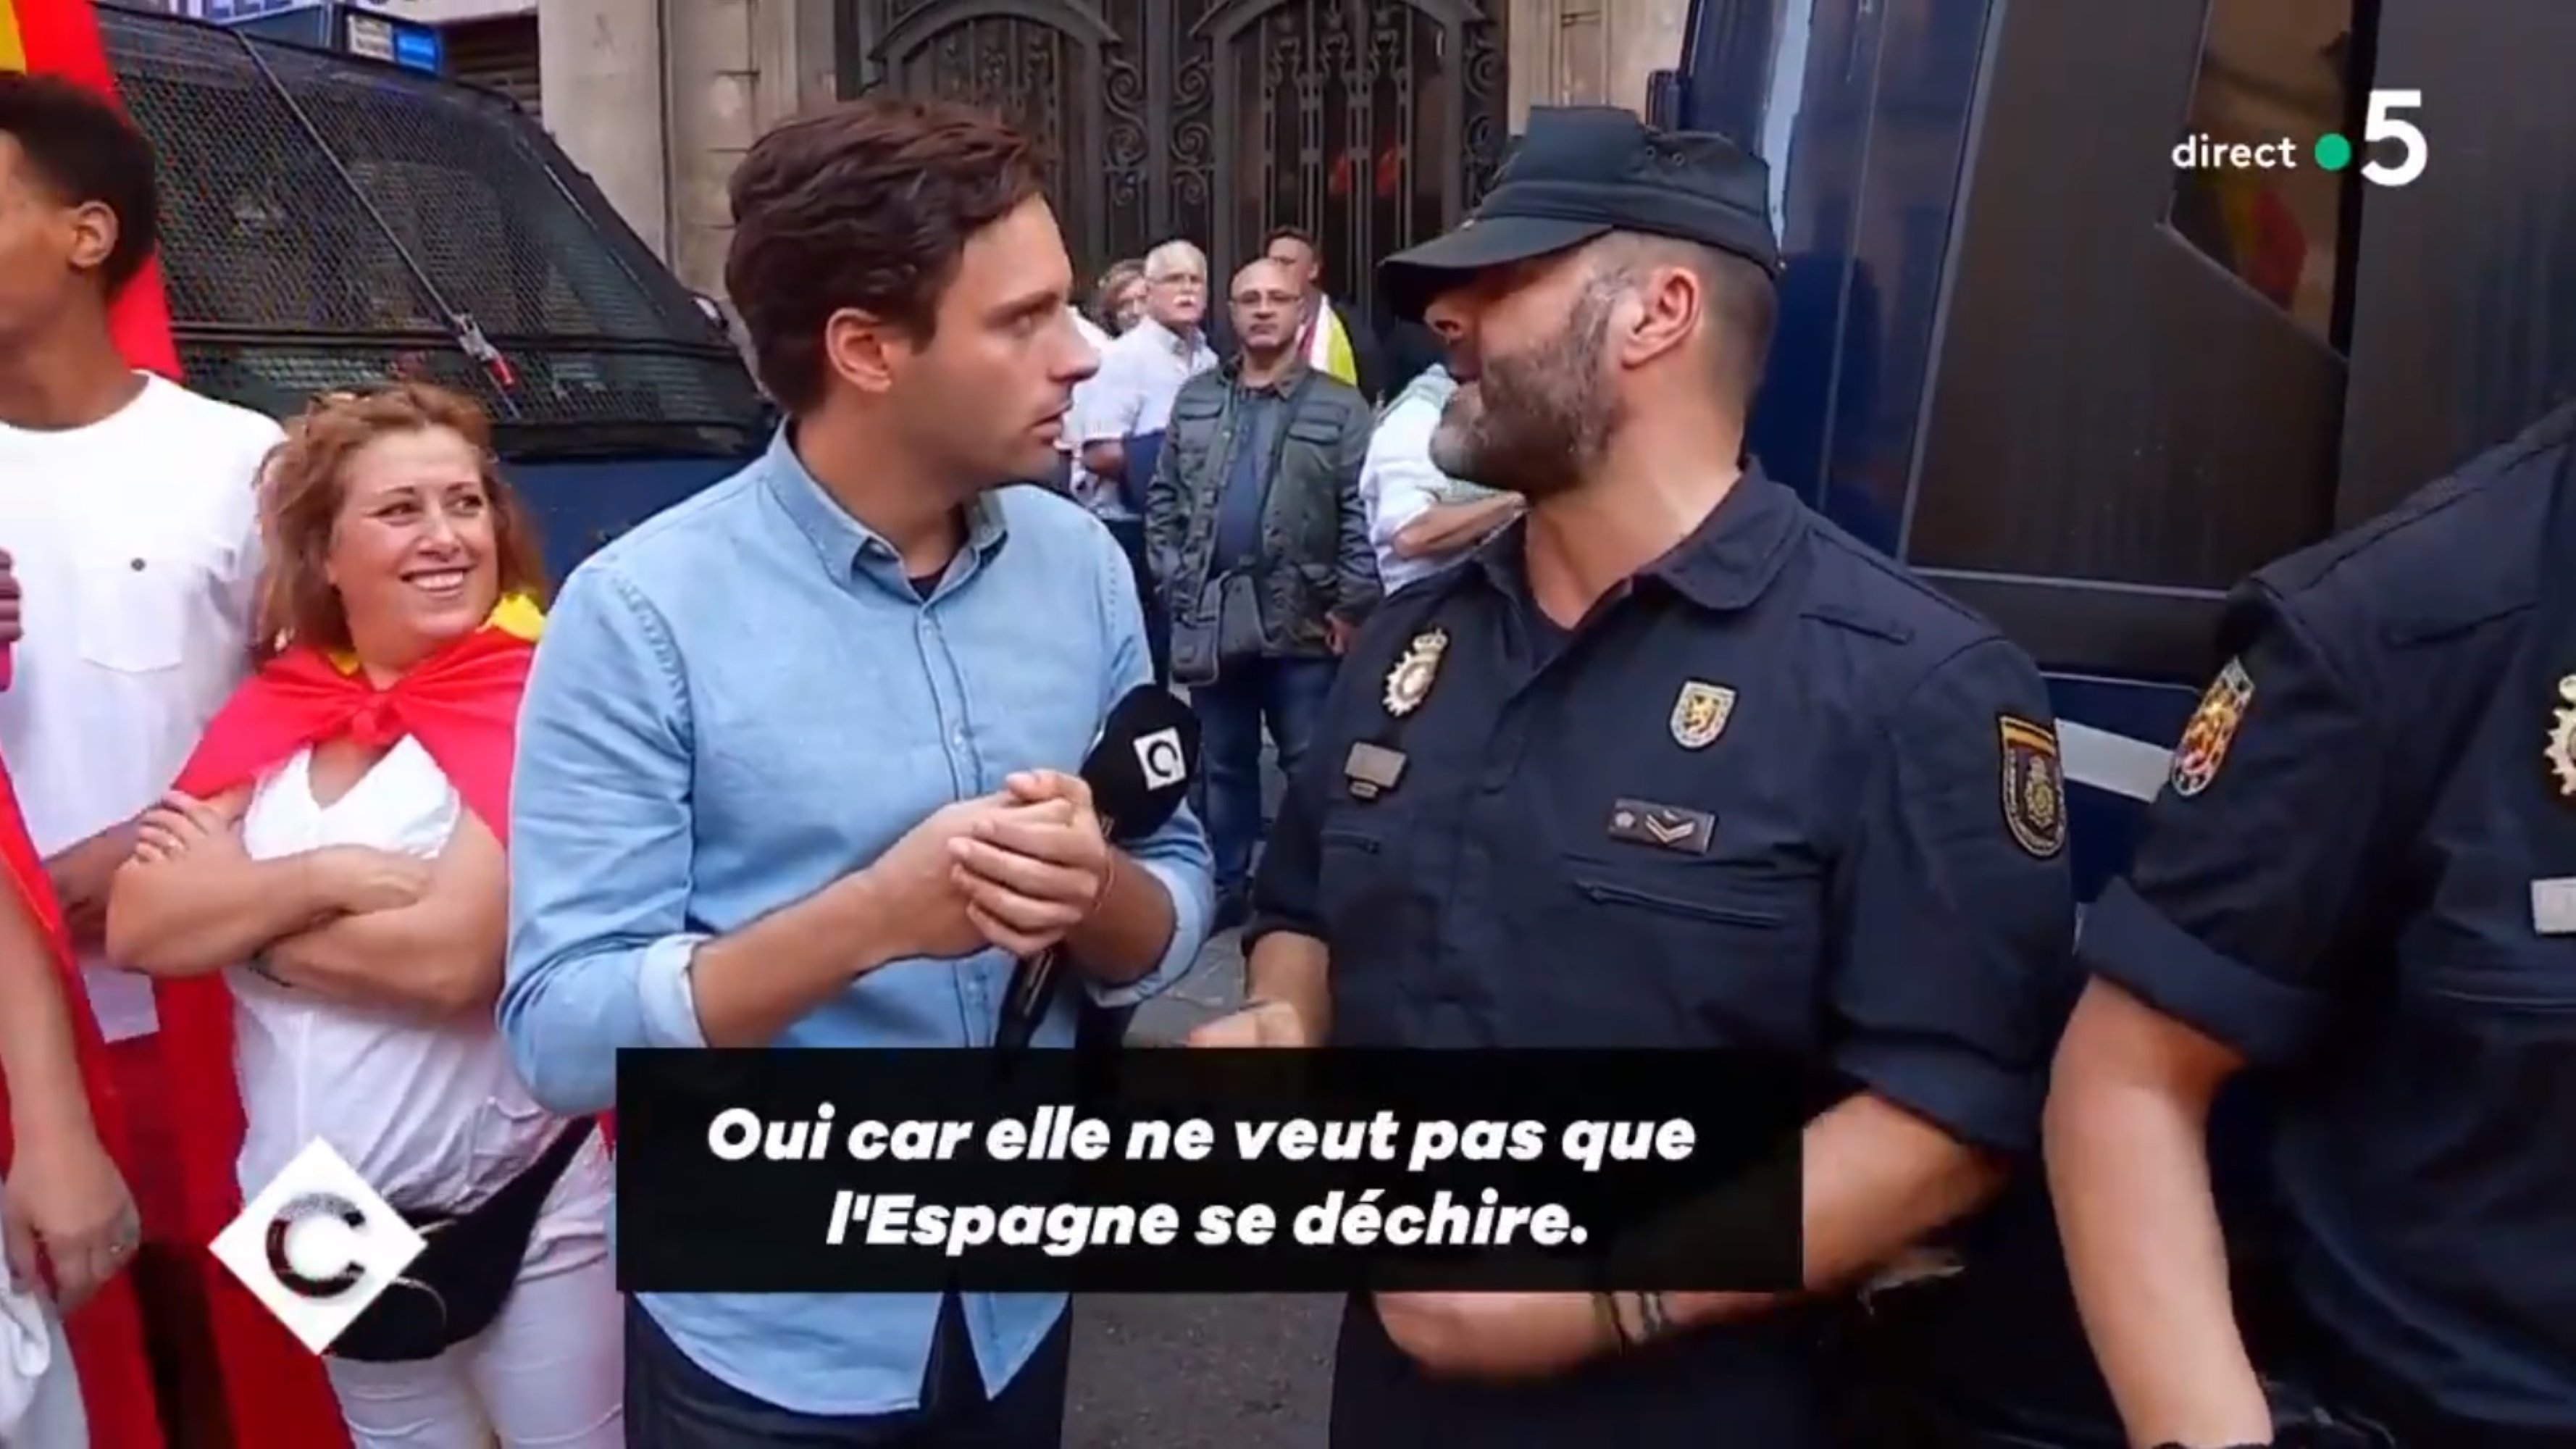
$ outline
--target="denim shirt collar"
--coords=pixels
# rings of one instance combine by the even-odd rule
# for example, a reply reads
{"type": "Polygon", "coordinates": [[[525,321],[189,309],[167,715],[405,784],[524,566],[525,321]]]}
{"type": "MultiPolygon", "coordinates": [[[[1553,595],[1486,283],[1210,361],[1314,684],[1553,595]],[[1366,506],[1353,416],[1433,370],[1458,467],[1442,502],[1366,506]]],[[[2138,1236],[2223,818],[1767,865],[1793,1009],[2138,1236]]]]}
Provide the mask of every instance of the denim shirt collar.
{"type": "MultiPolygon", "coordinates": [[[[887,586],[909,594],[898,550],[846,511],[811,474],[790,444],[789,425],[780,426],[759,465],[762,485],[809,541],[826,571],[845,585],[860,577],[873,576],[887,586]]],[[[952,585],[991,561],[1006,540],[1005,515],[995,489],[980,493],[966,507],[967,543],[950,569],[952,585]]]]}

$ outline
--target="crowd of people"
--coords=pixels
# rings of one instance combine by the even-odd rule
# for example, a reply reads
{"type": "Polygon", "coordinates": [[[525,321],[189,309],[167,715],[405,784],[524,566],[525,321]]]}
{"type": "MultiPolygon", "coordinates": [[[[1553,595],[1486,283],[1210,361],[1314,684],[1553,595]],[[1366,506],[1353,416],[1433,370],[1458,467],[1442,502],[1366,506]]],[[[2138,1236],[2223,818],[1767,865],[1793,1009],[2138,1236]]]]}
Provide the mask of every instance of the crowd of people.
{"type": "Polygon", "coordinates": [[[1201,723],[1206,770],[1198,797],[1215,852],[1219,930],[1241,926],[1249,914],[1249,882],[1264,824],[1264,738],[1281,776],[1298,770],[1341,656],[1384,591],[1458,561],[1518,514],[1516,497],[1444,474],[1430,459],[1431,431],[1454,388],[1427,328],[1406,320],[1382,328],[1326,286],[1326,258],[1311,232],[1292,226],[1275,229],[1217,293],[1208,256],[1192,241],[1175,239],[1104,270],[1078,323],[1099,353],[1097,373],[1076,386],[1064,440],[1063,488],[1104,522],[1125,552],[1145,609],[1156,678],[1183,686],[1201,723]]]}
{"type": "Polygon", "coordinates": [[[1047,1294],[619,1294],[608,1261],[616,1060],[623,1048],[991,1048],[1016,961],[1060,948],[1070,969],[1033,1036],[1053,1047],[1178,980],[1218,928],[1245,921],[1248,998],[1192,1046],[1736,1048],[1822,1104],[1803,1134],[1803,1293],[1352,1293],[1331,1375],[1336,1447],[1661,1445],[2564,1447],[2576,1438],[2576,1170],[2542,1125],[2576,1102],[2566,991],[2576,924],[2576,583],[2575,414],[2248,586],[2131,871],[2077,931],[2064,786],[2047,686],[2022,649],[1767,478],[1743,438],[1773,330],[1780,263],[1763,163],[1718,136],[1663,133],[1616,109],[1540,110],[1472,223],[1384,263],[1386,301],[1439,336],[1447,361],[1392,382],[1299,231],[1236,268],[1212,318],[1207,258],[1177,240],[1102,279],[1094,343],[1031,140],[972,108],[880,95],[785,123],[734,174],[726,288],[783,425],[762,457],[600,548],[552,592],[481,415],[417,382],[322,396],[283,426],[130,367],[108,315],[153,250],[154,158],[114,106],[77,86],[0,75],[0,744],[15,798],[0,814],[0,1077],[8,1091],[0,1443],[69,1446],[1043,1446],[1062,1437],[1069,1370],[1067,1299],[1047,1294]],[[2113,1404],[2101,1426],[2034,1425],[2011,1400],[1929,1390],[1875,1440],[1851,1437],[1887,1359],[1847,1353],[1853,1295],[2036,1172],[2043,1147],[2077,1305],[2113,1404]],[[435,1244],[326,1354],[305,1352],[205,1252],[242,1202],[319,1138],[435,1244]],[[2253,1065],[2277,1085],[2294,1333],[2241,1324],[2201,1133],[2219,1084],[2253,1065]],[[1118,700],[1163,681],[1188,689],[1210,744],[1206,812],[1113,838],[1077,768],[1118,700]],[[1254,756],[1266,727],[1291,781],[1264,841],[1254,756]]]}

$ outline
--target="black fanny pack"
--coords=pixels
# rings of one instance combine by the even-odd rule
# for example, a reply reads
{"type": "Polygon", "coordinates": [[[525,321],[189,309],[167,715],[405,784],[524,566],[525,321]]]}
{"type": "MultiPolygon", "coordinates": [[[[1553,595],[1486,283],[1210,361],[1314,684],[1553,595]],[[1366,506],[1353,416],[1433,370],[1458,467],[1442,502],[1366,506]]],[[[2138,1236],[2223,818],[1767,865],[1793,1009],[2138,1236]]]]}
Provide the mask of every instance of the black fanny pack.
{"type": "Polygon", "coordinates": [[[403,1218],[428,1241],[425,1251],[332,1343],[329,1356],[358,1362],[393,1363],[426,1361],[483,1332],[496,1320],[512,1293],[546,1200],[596,1125],[587,1117],[565,1128],[539,1159],[479,1206],[461,1214],[405,1213],[403,1218]]]}

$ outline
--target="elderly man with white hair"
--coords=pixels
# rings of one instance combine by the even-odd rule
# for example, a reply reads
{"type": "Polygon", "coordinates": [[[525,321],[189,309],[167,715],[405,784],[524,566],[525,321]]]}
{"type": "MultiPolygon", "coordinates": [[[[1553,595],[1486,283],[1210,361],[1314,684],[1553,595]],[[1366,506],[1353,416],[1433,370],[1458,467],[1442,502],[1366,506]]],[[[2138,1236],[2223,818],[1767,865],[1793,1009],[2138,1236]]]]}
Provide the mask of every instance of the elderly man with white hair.
{"type": "Polygon", "coordinates": [[[1139,437],[1159,438],[1181,386],[1219,361],[1204,335],[1209,263],[1200,248],[1182,239],[1155,246],[1143,259],[1147,290],[1144,319],[1102,351],[1098,372],[1077,391],[1070,431],[1080,447],[1077,496],[1109,525],[1136,570],[1158,680],[1168,677],[1168,628],[1146,563],[1140,506],[1152,459],[1130,460],[1129,451],[1139,437]]]}

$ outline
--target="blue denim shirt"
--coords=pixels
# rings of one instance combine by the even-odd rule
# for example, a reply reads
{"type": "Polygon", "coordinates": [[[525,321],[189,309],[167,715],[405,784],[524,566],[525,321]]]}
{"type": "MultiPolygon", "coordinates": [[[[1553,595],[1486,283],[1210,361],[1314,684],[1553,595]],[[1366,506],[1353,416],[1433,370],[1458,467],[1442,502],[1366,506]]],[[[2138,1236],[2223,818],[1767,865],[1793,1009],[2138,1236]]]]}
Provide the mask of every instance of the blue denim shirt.
{"type": "MultiPolygon", "coordinates": [[[[523,706],[511,817],[511,927],[499,1019],[519,1072],[541,1103],[568,1113],[610,1106],[618,1048],[703,1046],[687,973],[694,946],[801,899],[872,860],[938,806],[996,790],[1017,769],[1077,769],[1115,699],[1151,677],[1133,576],[1106,528],[1076,504],[1031,487],[989,493],[974,509],[969,541],[926,602],[907,582],[897,553],[830,501],[780,435],[761,460],[610,543],[573,573],[551,612],[523,706]]],[[[937,1294],[781,1296],[643,1295],[642,1305],[692,1360],[727,1383],[781,1408],[812,1414],[876,1414],[917,1407],[940,1300],[937,1294]]],[[[989,1046],[1013,961],[994,949],[966,959],[897,961],[867,975],[778,1038],[787,1047],[989,1046]]],[[[1169,891],[1178,925],[1163,960],[1138,984],[1094,994],[1108,1005],[1140,1000],[1171,982],[1195,960],[1213,912],[1209,852],[1200,824],[1185,812],[1128,852],[1169,891]]],[[[963,1310],[987,1388],[1006,1386],[1066,1307],[1062,1294],[965,1296],[963,1310]]],[[[1075,1012],[1066,1004],[1040,1029],[1039,1045],[1070,1045],[1075,1012]]]]}

